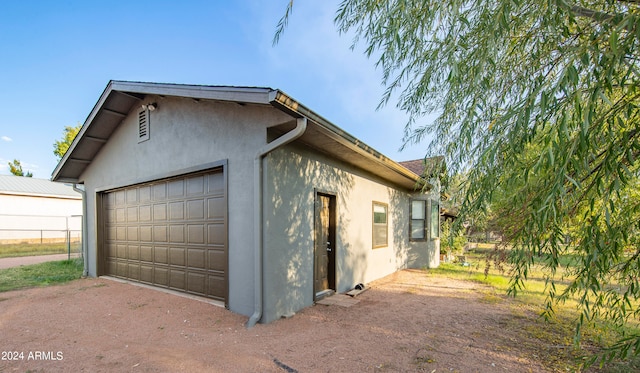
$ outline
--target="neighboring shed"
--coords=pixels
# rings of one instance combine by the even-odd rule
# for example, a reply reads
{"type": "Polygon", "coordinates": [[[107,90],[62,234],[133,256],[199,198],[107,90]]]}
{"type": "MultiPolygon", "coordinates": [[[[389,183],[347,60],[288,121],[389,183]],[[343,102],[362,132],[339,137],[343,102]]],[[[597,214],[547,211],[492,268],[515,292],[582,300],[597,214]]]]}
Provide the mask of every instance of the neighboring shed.
{"type": "Polygon", "coordinates": [[[0,244],[27,242],[41,243],[48,242],[64,242],[67,230],[73,230],[79,233],[81,229],[82,201],[82,196],[73,190],[71,186],[42,179],[9,175],[0,175],[0,244]]]}
{"type": "Polygon", "coordinates": [[[439,263],[439,182],[425,179],[359,141],[279,90],[268,88],[206,86],[110,81],[67,153],[54,171],[52,180],[85,185],[88,273],[92,276],[107,275],[212,298],[238,313],[251,316],[248,324],[268,322],[294,313],[332,292],[346,292],[358,283],[366,283],[404,268],[436,267],[439,263]]]}

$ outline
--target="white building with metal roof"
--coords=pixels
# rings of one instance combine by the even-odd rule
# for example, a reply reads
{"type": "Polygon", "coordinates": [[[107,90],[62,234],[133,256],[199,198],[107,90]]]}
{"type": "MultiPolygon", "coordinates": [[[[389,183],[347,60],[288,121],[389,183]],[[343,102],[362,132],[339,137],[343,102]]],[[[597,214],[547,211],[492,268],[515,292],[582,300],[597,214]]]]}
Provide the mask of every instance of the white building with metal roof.
{"type": "Polygon", "coordinates": [[[70,230],[79,232],[81,230],[82,196],[74,190],[72,186],[54,182],[48,180],[10,175],[0,175],[0,244],[27,242],[43,243],[64,240],[66,236],[66,232],[70,230]]]}

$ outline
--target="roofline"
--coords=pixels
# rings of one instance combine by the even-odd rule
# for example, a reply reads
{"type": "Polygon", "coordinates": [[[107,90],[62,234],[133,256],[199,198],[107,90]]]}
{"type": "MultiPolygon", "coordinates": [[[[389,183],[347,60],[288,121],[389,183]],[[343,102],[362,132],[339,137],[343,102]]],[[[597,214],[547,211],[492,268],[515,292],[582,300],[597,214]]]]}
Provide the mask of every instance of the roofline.
{"type": "MultiPolygon", "coordinates": [[[[205,99],[271,105],[295,117],[305,117],[319,125],[331,139],[353,150],[371,160],[389,169],[410,182],[415,183],[415,189],[430,186],[423,178],[382,154],[333,124],[329,121],[295,100],[280,90],[263,87],[239,87],[152,83],[111,80],[92,109],[75,139],[52,173],[52,181],[72,183],[79,183],[79,179],[67,178],[60,178],[62,167],[68,162],[76,147],[104,105],[106,100],[114,91],[134,97],[150,94],[183,97],[197,99],[205,99]]],[[[143,101],[143,96],[138,98],[143,101]]]]}
{"type": "Polygon", "coordinates": [[[415,182],[416,187],[431,186],[423,178],[364,143],[352,135],[336,126],[326,119],[295,100],[283,92],[277,89],[270,92],[270,101],[272,105],[294,116],[304,116],[328,130],[328,135],[334,140],[342,144],[374,161],[379,163],[406,178],[415,182]]]}
{"type": "Polygon", "coordinates": [[[82,137],[101,109],[107,99],[113,91],[124,93],[129,93],[133,96],[141,94],[145,95],[150,94],[183,97],[198,99],[207,99],[262,104],[269,105],[269,93],[274,90],[270,88],[215,86],[155,83],[111,80],[106,87],[83,124],[79,132],[65,154],[58,163],[52,174],[51,180],[57,182],[78,183],[80,180],[67,178],[59,178],[59,174],[71,155],[82,137]]]}

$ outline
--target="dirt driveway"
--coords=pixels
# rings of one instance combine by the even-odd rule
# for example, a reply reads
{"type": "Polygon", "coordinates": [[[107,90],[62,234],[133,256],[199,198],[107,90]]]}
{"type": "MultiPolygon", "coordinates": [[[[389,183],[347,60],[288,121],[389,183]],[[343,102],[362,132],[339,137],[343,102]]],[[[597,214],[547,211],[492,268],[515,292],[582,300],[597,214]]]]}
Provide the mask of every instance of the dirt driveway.
{"type": "Polygon", "coordinates": [[[527,347],[536,343],[526,331],[511,327],[514,310],[510,300],[487,301],[487,290],[475,283],[428,277],[422,271],[402,271],[371,284],[371,289],[358,296],[359,303],[350,307],[315,305],[291,317],[247,330],[244,326],[247,318],[207,303],[105,279],[82,279],[61,286],[0,293],[0,372],[47,371],[84,372],[284,372],[544,372],[550,370],[541,364],[533,349],[527,347]]]}

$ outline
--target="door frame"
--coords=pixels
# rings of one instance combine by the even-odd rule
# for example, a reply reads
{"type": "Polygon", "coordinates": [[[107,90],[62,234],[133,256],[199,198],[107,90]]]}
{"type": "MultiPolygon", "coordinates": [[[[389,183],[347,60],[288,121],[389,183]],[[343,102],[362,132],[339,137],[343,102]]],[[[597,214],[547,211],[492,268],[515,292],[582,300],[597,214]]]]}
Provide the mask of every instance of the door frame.
{"type": "Polygon", "coordinates": [[[337,226],[337,193],[316,188],[314,191],[314,228],[312,252],[313,264],[312,268],[313,276],[313,299],[318,300],[331,294],[337,291],[337,259],[337,242],[336,238],[337,226]],[[332,242],[332,249],[329,254],[328,268],[327,274],[328,286],[327,290],[316,293],[315,284],[317,279],[315,267],[316,263],[316,255],[315,251],[318,246],[317,237],[318,223],[318,208],[319,196],[329,197],[329,241],[332,242]]]}

